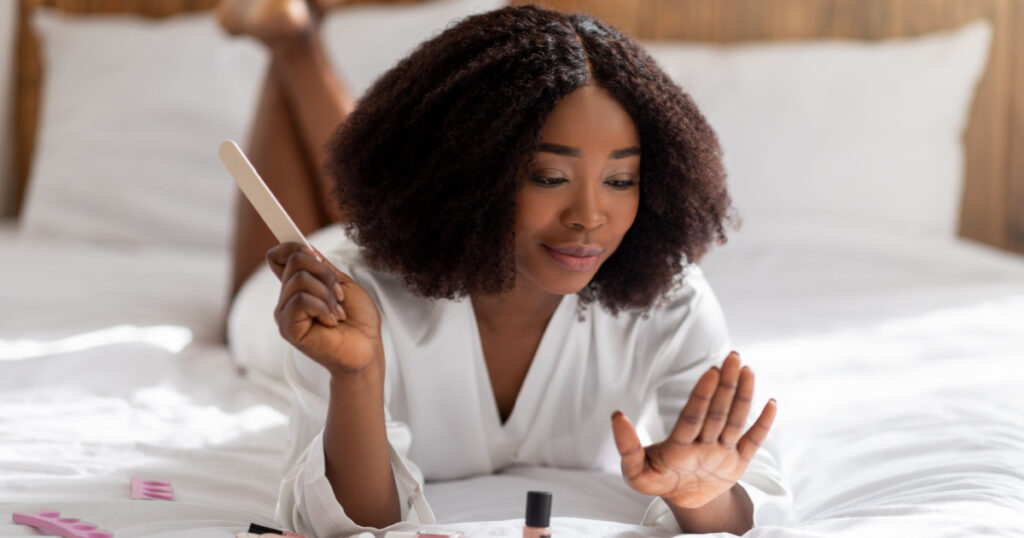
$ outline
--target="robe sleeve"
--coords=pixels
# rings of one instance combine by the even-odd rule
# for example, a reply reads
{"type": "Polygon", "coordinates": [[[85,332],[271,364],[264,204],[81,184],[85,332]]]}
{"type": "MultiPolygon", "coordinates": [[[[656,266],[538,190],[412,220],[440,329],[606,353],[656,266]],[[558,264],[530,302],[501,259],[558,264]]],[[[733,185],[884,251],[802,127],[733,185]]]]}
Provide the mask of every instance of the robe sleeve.
{"type": "MultiPolygon", "coordinates": [[[[421,524],[435,524],[436,519],[424,496],[423,475],[417,466],[407,458],[412,439],[408,425],[393,420],[387,406],[390,383],[386,381],[385,394],[386,427],[390,456],[401,508],[401,521],[382,529],[363,527],[352,521],[336,498],[326,474],[323,438],[329,393],[327,381],[329,374],[320,366],[290,346],[285,363],[285,376],[293,391],[293,407],[291,415],[291,435],[284,477],[280,486],[277,510],[277,521],[283,526],[309,536],[346,536],[364,532],[382,533],[388,530],[405,530],[421,524]]],[[[390,350],[385,338],[385,354],[390,350]]],[[[394,371],[390,366],[385,371],[394,371]]]]}
{"type": "MultiPolygon", "coordinates": [[[[673,429],[681,411],[700,377],[711,366],[721,364],[732,349],[724,316],[715,295],[697,266],[690,266],[684,274],[685,282],[652,317],[654,324],[651,334],[655,341],[647,347],[653,359],[648,380],[648,393],[655,393],[661,438],[673,429]]],[[[791,511],[792,497],[781,476],[777,448],[770,433],[768,438],[751,461],[738,483],[743,487],[753,503],[754,526],[784,524],[791,511]]],[[[666,503],[655,497],[644,516],[641,524],[681,532],[678,524],[666,503]]],[[[755,421],[765,403],[757,395],[769,392],[757,384],[747,427],[755,421]]]]}

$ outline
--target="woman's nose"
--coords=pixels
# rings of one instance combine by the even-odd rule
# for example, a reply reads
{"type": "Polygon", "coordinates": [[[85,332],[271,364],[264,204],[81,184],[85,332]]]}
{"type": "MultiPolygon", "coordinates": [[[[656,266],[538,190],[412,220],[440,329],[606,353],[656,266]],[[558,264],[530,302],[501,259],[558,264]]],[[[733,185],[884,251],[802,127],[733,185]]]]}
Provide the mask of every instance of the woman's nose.
{"type": "Polygon", "coordinates": [[[583,186],[577,189],[562,215],[563,224],[569,227],[587,231],[599,228],[607,222],[607,215],[598,190],[590,186],[583,186]]]}

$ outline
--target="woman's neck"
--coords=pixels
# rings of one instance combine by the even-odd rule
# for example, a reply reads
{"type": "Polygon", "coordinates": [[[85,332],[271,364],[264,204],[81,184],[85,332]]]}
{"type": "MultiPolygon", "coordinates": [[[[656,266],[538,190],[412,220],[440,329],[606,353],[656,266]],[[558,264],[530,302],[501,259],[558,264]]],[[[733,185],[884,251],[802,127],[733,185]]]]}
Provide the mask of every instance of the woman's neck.
{"type": "Polygon", "coordinates": [[[538,329],[543,330],[557,308],[563,296],[549,293],[524,283],[521,277],[515,287],[506,293],[495,295],[473,295],[471,299],[478,326],[492,333],[517,334],[538,329]]]}

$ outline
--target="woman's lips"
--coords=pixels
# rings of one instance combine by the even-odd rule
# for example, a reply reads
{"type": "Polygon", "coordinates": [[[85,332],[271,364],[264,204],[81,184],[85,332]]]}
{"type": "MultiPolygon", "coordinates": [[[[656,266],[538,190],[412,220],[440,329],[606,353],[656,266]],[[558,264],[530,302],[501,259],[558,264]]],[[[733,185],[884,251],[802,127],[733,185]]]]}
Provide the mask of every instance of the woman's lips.
{"type": "Polygon", "coordinates": [[[603,249],[595,247],[590,247],[575,245],[554,246],[545,244],[542,244],[548,254],[557,262],[564,267],[573,271],[584,272],[593,270],[598,264],[603,249]]]}

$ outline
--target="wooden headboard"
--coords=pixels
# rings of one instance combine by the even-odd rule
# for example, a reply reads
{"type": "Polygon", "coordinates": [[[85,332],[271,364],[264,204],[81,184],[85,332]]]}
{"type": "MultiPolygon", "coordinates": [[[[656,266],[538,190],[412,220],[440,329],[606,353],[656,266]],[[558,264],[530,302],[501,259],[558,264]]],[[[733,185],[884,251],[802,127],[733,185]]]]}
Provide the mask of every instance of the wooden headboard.
{"type": "MultiPolygon", "coordinates": [[[[965,138],[966,176],[960,223],[960,235],[1001,248],[1024,252],[1024,30],[1024,3],[1011,0],[543,0],[538,2],[557,9],[590,12],[641,39],[671,39],[725,43],[752,41],[831,39],[839,38],[868,40],[917,35],[956,27],[982,17],[992,23],[993,39],[989,62],[977,89],[965,138]]],[[[15,154],[16,182],[15,204],[19,204],[29,173],[41,84],[39,50],[26,25],[32,8],[41,4],[76,13],[133,13],[161,17],[188,11],[211,9],[218,0],[20,0],[15,154]]],[[[536,0],[510,0],[514,4],[534,4],[536,0]]]]}

